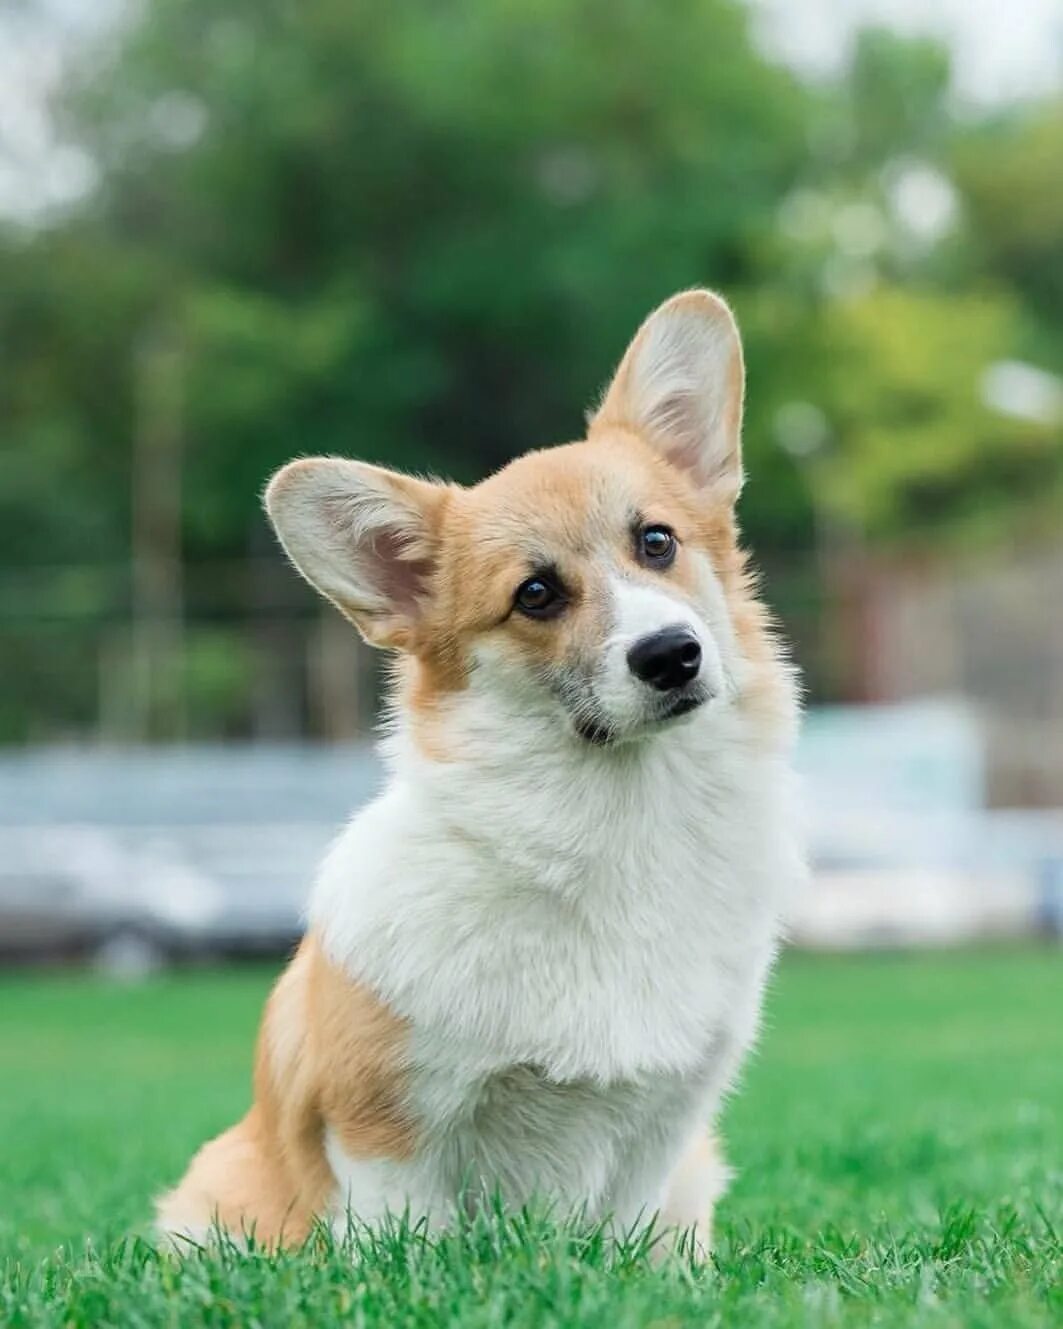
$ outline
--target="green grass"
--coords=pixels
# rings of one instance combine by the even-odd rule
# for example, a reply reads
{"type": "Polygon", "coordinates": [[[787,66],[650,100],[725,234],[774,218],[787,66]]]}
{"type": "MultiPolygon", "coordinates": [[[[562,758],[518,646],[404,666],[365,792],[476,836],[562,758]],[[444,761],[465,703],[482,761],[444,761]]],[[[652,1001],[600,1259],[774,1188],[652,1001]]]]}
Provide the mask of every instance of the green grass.
{"type": "Polygon", "coordinates": [[[726,1147],[740,1175],[720,1210],[717,1249],[710,1265],[695,1271],[678,1261],[654,1267],[638,1247],[618,1248],[597,1235],[532,1215],[510,1220],[487,1217],[437,1240],[399,1228],[338,1246],[319,1233],[303,1251],[279,1257],[224,1249],[179,1260],[161,1257],[143,1240],[152,1192],[176,1178],[195,1145],[239,1114],[245,1102],[254,1024],[270,975],[263,970],[177,975],[128,989],[83,977],[13,977],[0,983],[0,1324],[18,1326],[198,1325],[535,1326],[827,1325],[1036,1326],[1063,1323],[1060,1250],[1063,1140],[1063,958],[1047,950],[936,955],[786,959],[772,989],[763,1042],[725,1116],[726,1147]]]}

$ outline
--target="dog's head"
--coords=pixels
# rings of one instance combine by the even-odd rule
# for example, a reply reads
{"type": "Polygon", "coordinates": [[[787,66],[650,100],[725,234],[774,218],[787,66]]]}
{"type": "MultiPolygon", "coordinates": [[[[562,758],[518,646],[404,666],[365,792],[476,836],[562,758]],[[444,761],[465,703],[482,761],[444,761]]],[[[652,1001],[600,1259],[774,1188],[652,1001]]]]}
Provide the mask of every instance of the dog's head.
{"type": "Polygon", "coordinates": [[[638,331],[590,424],[586,440],[524,455],[471,489],[431,482],[355,461],[323,457],[293,461],[274,476],[266,493],[267,508],[285,548],[298,569],[356,625],[370,643],[402,652],[409,658],[407,704],[427,720],[467,701],[497,715],[526,714],[569,735],[572,742],[607,745],[644,738],[737,695],[743,663],[763,650],[763,623],[747,586],[732,513],[742,482],[740,435],[744,375],[739,335],[727,305],[707,290],[678,294],[654,312],[638,331]]]}

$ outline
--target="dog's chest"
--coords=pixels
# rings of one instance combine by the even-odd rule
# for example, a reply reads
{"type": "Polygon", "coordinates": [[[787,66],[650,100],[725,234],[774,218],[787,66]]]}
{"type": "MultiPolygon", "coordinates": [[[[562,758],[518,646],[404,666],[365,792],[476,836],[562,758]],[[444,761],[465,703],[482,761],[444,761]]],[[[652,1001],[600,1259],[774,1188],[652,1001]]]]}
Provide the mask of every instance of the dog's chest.
{"type": "Polygon", "coordinates": [[[673,1080],[622,1081],[606,1085],[584,1078],[557,1082],[538,1065],[519,1064],[458,1086],[450,1075],[441,1101],[432,1101],[441,1086],[426,1075],[417,1089],[422,1109],[427,1109],[422,1156],[444,1194],[466,1193],[475,1198],[499,1189],[509,1202],[523,1202],[537,1194],[557,1197],[592,1206],[606,1201],[622,1161],[630,1162],[650,1119],[656,1115],[655,1131],[662,1126],[661,1116],[681,1093],[673,1080]],[[443,1101],[448,1091],[454,1093],[449,1103],[443,1101]]]}
{"type": "Polygon", "coordinates": [[[311,913],[331,956],[369,984],[396,1013],[442,1046],[455,1042],[482,1049],[487,1071],[523,1064],[541,1065],[557,1082],[588,1077],[605,1082],[688,1068],[749,986],[756,987],[773,944],[780,886],[794,875],[796,859],[770,788],[750,780],[650,803],[629,796],[603,800],[575,787],[554,801],[552,822],[533,794],[490,802],[481,784],[467,800],[456,785],[443,822],[436,806],[398,789],[343,837],[321,877],[311,913]]]}
{"type": "Polygon", "coordinates": [[[764,771],[716,758],[710,768],[693,751],[682,761],[682,782],[663,769],[605,788],[526,772],[519,800],[506,785],[451,776],[444,795],[396,785],[338,844],[319,881],[312,914],[332,958],[370,986],[411,1029],[407,1085],[418,1138],[415,1156],[405,1163],[360,1164],[329,1151],[341,1193],[363,1214],[380,1202],[429,1211],[470,1186],[501,1190],[511,1202],[539,1193],[606,1211],[652,1202],[683,1132],[707,1118],[754,1031],[763,979],[773,952],[781,892],[800,872],[784,791],[771,764],[764,771]],[[628,1176],[628,1195],[615,1193],[620,1175],[628,1176]]]}
{"type": "Polygon", "coordinates": [[[472,1209],[498,1196],[510,1207],[543,1198],[566,1209],[578,1207],[591,1217],[608,1213],[635,1217],[640,1210],[656,1205],[673,1151],[706,1093],[698,1077],[655,1077],[604,1084],[585,1078],[557,1082],[536,1064],[518,1064],[483,1075],[457,1057],[445,1063],[412,1067],[408,1090],[419,1126],[416,1155],[405,1163],[366,1164],[344,1156],[332,1140],[328,1154],[339,1185],[339,1204],[365,1216],[384,1208],[400,1211],[407,1206],[443,1222],[456,1204],[472,1209]]]}

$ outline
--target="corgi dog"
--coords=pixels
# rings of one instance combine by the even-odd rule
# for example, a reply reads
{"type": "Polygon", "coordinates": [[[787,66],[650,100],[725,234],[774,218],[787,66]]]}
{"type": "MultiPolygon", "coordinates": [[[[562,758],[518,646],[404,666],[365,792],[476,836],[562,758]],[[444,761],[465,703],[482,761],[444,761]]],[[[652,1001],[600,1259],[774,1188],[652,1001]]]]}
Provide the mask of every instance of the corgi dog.
{"type": "Polygon", "coordinates": [[[373,1223],[392,1213],[436,1225],[492,1196],[513,1207],[537,1200],[630,1230],[651,1222],[708,1250],[714,1204],[728,1180],[712,1122],[753,1038],[788,899],[805,872],[790,762],[799,709],[796,682],[758,599],[736,531],[744,377],[741,343],[730,309],[715,293],[693,289],[667,300],[639,328],[581,441],[529,453],[468,489],[336,457],[293,460],[270,480],[266,509],[294,566],[375,645],[397,653],[384,791],[339,834],[312,887],[306,937],[267,1001],[257,1046],[253,1104],[244,1119],[199,1150],[180,1184],[158,1202],[159,1229],[171,1239],[201,1239],[219,1228],[271,1245],[301,1241],[315,1221],[373,1223]]]}

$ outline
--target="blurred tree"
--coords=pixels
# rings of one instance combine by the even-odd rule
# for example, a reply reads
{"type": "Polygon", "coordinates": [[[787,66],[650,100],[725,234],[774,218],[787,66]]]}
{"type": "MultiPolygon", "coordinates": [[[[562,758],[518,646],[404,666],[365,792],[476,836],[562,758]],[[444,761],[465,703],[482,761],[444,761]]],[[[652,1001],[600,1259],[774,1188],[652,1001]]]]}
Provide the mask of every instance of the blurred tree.
{"type": "Polygon", "coordinates": [[[818,331],[825,362],[821,401],[831,423],[833,447],[825,455],[821,474],[826,500],[872,540],[940,542],[942,531],[951,528],[964,537],[981,541],[1008,535],[1020,504],[1026,536],[1034,536],[1039,513],[1044,531],[1050,533],[1051,511],[1044,502],[1052,477],[1060,478],[1058,431],[1041,422],[1009,419],[993,412],[984,399],[982,381],[988,366],[1004,358],[1016,342],[1014,303],[1001,296],[937,294],[882,287],[862,299],[836,304],[818,331]]]}
{"type": "MultiPolygon", "coordinates": [[[[759,281],[757,235],[771,228],[773,204],[802,166],[803,95],[789,76],[765,63],[749,44],[744,13],[729,0],[691,0],[663,9],[623,0],[485,0],[460,6],[415,0],[385,7],[346,0],[217,4],[212,0],[166,0],[151,7],[117,52],[114,66],[71,101],[71,128],[105,169],[91,224],[139,270],[144,299],[179,311],[190,350],[186,538],[196,555],[238,551],[257,517],[257,494],[269,469],[296,451],[335,450],[471,478],[528,447],[579,433],[579,406],[605,377],[639,317],[670,290],[701,280],[732,289],[759,281]]],[[[126,335],[143,312],[132,307],[126,335]]],[[[118,429],[107,446],[124,446],[118,429]]]]}
{"type": "MultiPolygon", "coordinates": [[[[981,541],[1044,520],[1060,484],[1059,426],[995,418],[981,400],[986,365],[1027,355],[1050,369],[1063,341],[1061,119],[1058,106],[1013,113],[1000,124],[958,123],[949,106],[947,57],[938,44],[864,33],[839,84],[808,89],[756,51],[738,0],[466,0],[224,0],[153,0],[77,73],[56,112],[61,130],[94,158],[100,185],[75,212],[34,232],[0,229],[0,413],[8,446],[0,492],[0,559],[11,568],[95,564],[76,584],[44,573],[24,574],[3,604],[75,606],[87,625],[126,612],[137,345],[160,321],[175,328],[182,354],[183,548],[193,567],[270,549],[257,498],[270,469],[297,452],[336,451],[471,479],[525,448],[578,435],[580,414],[648,308],[678,287],[709,282],[734,299],[746,334],[750,387],[746,443],[752,482],[742,516],[757,551],[788,556],[812,541],[812,496],[883,543],[950,532],[981,541]],[[823,450],[814,467],[800,468],[779,444],[786,433],[823,450]]],[[[95,694],[41,637],[4,646],[17,666],[0,732],[28,732],[33,711],[85,716],[95,694]]],[[[210,670],[215,711],[243,675],[210,670]]]]}
{"type": "Polygon", "coordinates": [[[890,161],[897,154],[935,158],[946,144],[953,128],[948,106],[950,63],[948,50],[936,39],[907,37],[882,28],[870,28],[858,34],[842,101],[851,117],[851,161],[863,169],[890,161]]]}
{"type": "Polygon", "coordinates": [[[1063,364],[1063,101],[1057,101],[1021,115],[1014,111],[961,137],[955,147],[955,171],[969,217],[976,267],[1015,287],[1046,330],[1055,330],[1055,365],[1063,364]]]}

